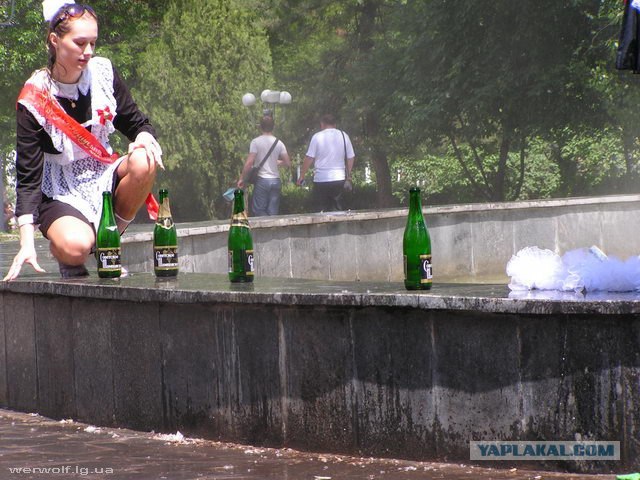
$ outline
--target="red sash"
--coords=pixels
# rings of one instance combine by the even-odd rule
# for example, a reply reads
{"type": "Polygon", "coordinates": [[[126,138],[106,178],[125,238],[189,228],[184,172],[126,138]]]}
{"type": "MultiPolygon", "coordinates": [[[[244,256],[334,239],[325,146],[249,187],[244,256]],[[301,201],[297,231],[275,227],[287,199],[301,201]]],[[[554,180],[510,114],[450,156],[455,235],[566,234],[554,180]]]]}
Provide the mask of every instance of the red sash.
{"type": "MultiPolygon", "coordinates": [[[[86,153],[100,162],[107,164],[111,164],[120,157],[117,153],[110,154],[98,140],[97,138],[75,120],[67,114],[57,102],[52,101],[48,94],[45,90],[39,88],[32,84],[26,84],[20,93],[18,101],[23,100],[27,102],[35,108],[37,112],[65,134],[86,153]]],[[[153,221],[157,219],[159,207],[158,203],[150,192],[145,202],[149,216],[153,221]]]]}

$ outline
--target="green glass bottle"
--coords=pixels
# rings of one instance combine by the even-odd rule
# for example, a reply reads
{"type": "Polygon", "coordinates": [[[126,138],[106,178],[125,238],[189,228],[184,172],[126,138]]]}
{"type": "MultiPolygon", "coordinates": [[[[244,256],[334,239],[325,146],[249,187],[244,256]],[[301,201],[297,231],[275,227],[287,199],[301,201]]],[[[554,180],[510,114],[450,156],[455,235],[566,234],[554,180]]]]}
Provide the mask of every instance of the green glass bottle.
{"type": "Polygon", "coordinates": [[[120,277],[122,272],[121,263],[121,249],[120,234],[115,219],[111,191],[103,191],[103,204],[101,217],[96,237],[96,253],[98,276],[101,278],[116,278],[120,277]]]}
{"type": "Polygon", "coordinates": [[[177,234],[176,228],[172,218],[167,188],[159,190],[159,212],[154,231],[153,243],[154,257],[154,272],[157,277],[176,277],[178,274],[178,257],[177,234]]]}
{"type": "Polygon", "coordinates": [[[432,282],[431,245],[430,237],[423,216],[421,204],[420,189],[413,186],[410,190],[410,200],[408,217],[403,239],[404,271],[405,279],[404,281],[406,290],[427,290],[431,288],[432,282]]]}
{"type": "Polygon", "coordinates": [[[244,200],[244,192],[240,189],[234,190],[234,204],[228,238],[228,266],[229,278],[231,282],[252,282],[254,278],[254,273],[255,269],[254,262],[253,242],[248,219],[246,214],[244,200]]]}

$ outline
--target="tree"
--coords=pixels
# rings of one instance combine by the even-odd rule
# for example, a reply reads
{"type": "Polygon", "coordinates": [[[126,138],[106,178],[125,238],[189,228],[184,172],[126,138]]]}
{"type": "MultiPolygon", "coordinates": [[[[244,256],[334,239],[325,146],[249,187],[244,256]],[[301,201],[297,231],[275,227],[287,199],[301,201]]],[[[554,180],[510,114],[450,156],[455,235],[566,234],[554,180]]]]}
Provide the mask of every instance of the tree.
{"type": "Polygon", "coordinates": [[[222,0],[186,0],[178,5],[173,3],[164,16],[160,35],[149,47],[143,56],[139,71],[141,81],[136,97],[150,115],[159,134],[167,169],[163,176],[173,192],[172,196],[179,199],[175,204],[176,215],[184,219],[196,219],[226,216],[228,212],[220,199],[223,191],[236,182],[251,135],[258,133],[249,121],[248,113],[241,103],[243,92],[257,91],[267,84],[271,74],[271,58],[265,34],[257,25],[254,15],[234,1],[222,0]]]}
{"type": "Polygon", "coordinates": [[[607,107],[609,118],[608,131],[610,135],[618,137],[619,145],[613,152],[620,151],[624,161],[622,166],[621,179],[619,187],[625,191],[638,191],[638,181],[640,177],[640,172],[638,166],[638,142],[640,135],[640,124],[637,120],[637,106],[640,101],[640,76],[629,71],[616,71],[614,63],[622,21],[622,16],[624,9],[623,3],[616,0],[603,0],[600,5],[600,10],[598,18],[601,25],[595,33],[593,43],[606,45],[608,55],[603,56],[593,68],[593,81],[607,107]]]}
{"type": "MultiPolygon", "coordinates": [[[[427,193],[442,201],[476,201],[588,194],[609,186],[616,191],[637,189],[640,128],[635,120],[636,100],[640,99],[639,76],[614,71],[613,63],[622,10],[620,0],[479,0],[470,3],[447,0],[231,0],[227,1],[95,0],[92,4],[100,16],[99,54],[111,58],[158,129],[169,169],[158,178],[172,188],[179,199],[174,208],[181,218],[199,219],[226,214],[219,194],[235,181],[253,131],[240,99],[244,92],[273,88],[291,91],[294,99],[278,129],[294,159],[302,157],[322,112],[331,111],[339,117],[339,126],[350,132],[357,152],[356,181],[361,180],[365,163],[373,166],[378,208],[393,204],[391,195],[417,181],[426,186],[427,193]],[[393,169],[402,170],[398,180],[393,169]]],[[[13,150],[15,99],[23,82],[34,69],[45,64],[44,33],[39,1],[15,0],[15,26],[0,29],[0,156],[13,150]]],[[[10,2],[0,2],[0,22],[10,16],[10,2]]],[[[123,140],[114,144],[121,152],[127,142],[123,140]]]]}
{"type": "Polygon", "coordinates": [[[41,10],[35,9],[32,1],[24,0],[16,0],[12,18],[11,5],[7,2],[0,5],[0,18],[11,24],[0,28],[0,91],[4,93],[0,97],[0,154],[6,158],[15,146],[15,104],[20,88],[31,72],[46,62],[45,52],[43,47],[44,29],[41,10]],[[8,22],[11,17],[13,21],[8,22]]]}
{"type": "MultiPolygon", "coordinates": [[[[338,2],[319,0],[284,0],[280,3],[279,22],[271,28],[276,74],[283,83],[292,82],[304,99],[295,104],[306,112],[297,112],[296,124],[306,126],[307,133],[318,111],[330,109],[342,116],[342,124],[354,129],[359,161],[371,161],[375,171],[379,208],[390,205],[391,187],[389,160],[420,154],[427,142],[437,151],[451,151],[477,200],[503,200],[519,197],[524,184],[530,143],[540,134],[557,143],[563,140],[558,136],[568,124],[576,128],[602,126],[606,119],[602,99],[592,81],[594,59],[603,57],[607,45],[592,45],[592,29],[598,27],[599,1],[591,0],[564,2],[526,0],[519,2],[484,0],[477,2],[378,0],[345,0],[338,2]]],[[[556,160],[571,184],[571,160],[557,155],[556,160]]]]}
{"type": "Polygon", "coordinates": [[[394,153],[394,146],[390,140],[394,135],[395,125],[388,120],[388,105],[393,102],[391,94],[392,84],[386,81],[396,59],[384,55],[381,45],[387,41],[385,19],[391,2],[387,0],[344,0],[339,2],[323,0],[282,0],[276,10],[278,19],[270,28],[271,42],[275,65],[274,70],[278,83],[294,91],[295,107],[290,125],[291,145],[303,149],[308,142],[312,132],[317,129],[319,116],[323,113],[335,113],[339,119],[338,127],[347,130],[353,138],[357,160],[355,169],[363,172],[365,163],[372,162],[377,184],[377,207],[391,206],[392,194],[388,157],[394,153]]]}
{"type": "Polygon", "coordinates": [[[527,0],[519,2],[484,0],[471,3],[433,0],[426,2],[408,2],[401,20],[411,38],[401,70],[404,76],[398,78],[399,94],[407,98],[408,121],[416,127],[413,137],[419,142],[425,139],[449,144],[476,194],[484,200],[501,201],[518,197],[523,182],[529,142],[536,136],[550,137],[568,125],[603,125],[605,118],[602,100],[590,83],[591,69],[600,48],[590,43],[599,2],[590,0],[566,2],[527,0]]]}

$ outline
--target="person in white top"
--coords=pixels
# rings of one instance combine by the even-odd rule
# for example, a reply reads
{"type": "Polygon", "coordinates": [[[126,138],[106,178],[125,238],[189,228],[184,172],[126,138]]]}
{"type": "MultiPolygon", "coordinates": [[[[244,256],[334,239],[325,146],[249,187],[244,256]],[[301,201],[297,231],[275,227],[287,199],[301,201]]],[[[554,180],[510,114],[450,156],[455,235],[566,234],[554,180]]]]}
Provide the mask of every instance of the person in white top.
{"type": "Polygon", "coordinates": [[[315,168],[314,174],[312,199],[315,211],[329,211],[344,210],[343,195],[345,188],[351,184],[351,174],[355,159],[355,153],[350,139],[347,133],[336,128],[336,121],[334,116],[330,114],[324,114],[320,120],[321,131],[313,135],[301,169],[297,184],[301,185],[309,168],[313,164],[315,168]]]}
{"type": "Polygon", "coordinates": [[[278,167],[291,167],[290,158],[283,142],[277,139],[272,133],[274,129],[274,120],[272,116],[266,115],[260,121],[261,135],[251,140],[250,151],[246,159],[240,178],[237,183],[238,188],[245,188],[244,178],[254,165],[258,166],[262,161],[262,165],[258,173],[258,178],[254,186],[251,201],[250,216],[269,216],[278,214],[280,202],[282,186],[278,167]]]}

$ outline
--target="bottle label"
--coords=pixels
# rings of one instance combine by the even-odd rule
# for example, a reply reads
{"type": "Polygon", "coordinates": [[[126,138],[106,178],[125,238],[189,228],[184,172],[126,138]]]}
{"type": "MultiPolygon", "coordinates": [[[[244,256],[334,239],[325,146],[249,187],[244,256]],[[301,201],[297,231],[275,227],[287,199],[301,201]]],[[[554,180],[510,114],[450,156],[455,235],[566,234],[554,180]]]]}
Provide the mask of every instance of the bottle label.
{"type": "Polygon", "coordinates": [[[159,216],[156,222],[156,225],[167,230],[172,228],[174,225],[174,221],[173,223],[172,217],[161,217],[159,216]]]}
{"type": "Polygon", "coordinates": [[[231,227],[241,227],[250,228],[249,222],[245,212],[241,212],[243,213],[237,213],[232,216],[231,223],[231,227]]]}
{"type": "Polygon", "coordinates": [[[228,261],[229,273],[241,273],[234,270],[234,259],[242,264],[244,273],[249,276],[253,276],[255,271],[254,256],[254,250],[228,250],[228,261]]]}
{"type": "Polygon", "coordinates": [[[250,228],[249,223],[247,219],[235,219],[235,217],[231,224],[231,227],[237,227],[250,228]]]}
{"type": "Polygon", "coordinates": [[[421,284],[427,284],[432,283],[432,270],[431,255],[420,255],[420,272],[421,284]]]}
{"type": "Polygon", "coordinates": [[[178,257],[177,246],[161,246],[157,247],[154,247],[154,268],[162,270],[172,270],[178,268],[178,257]]]}
{"type": "Polygon", "coordinates": [[[246,251],[245,262],[245,268],[248,276],[249,275],[254,275],[255,268],[254,261],[254,254],[253,250],[248,250],[246,251]]]}
{"type": "Polygon", "coordinates": [[[171,217],[170,202],[168,197],[165,197],[161,202],[159,206],[158,221],[160,223],[169,220],[173,224],[171,217]]]}
{"type": "Polygon", "coordinates": [[[112,271],[121,269],[121,257],[120,248],[116,247],[114,248],[97,248],[98,271],[112,271]]]}

